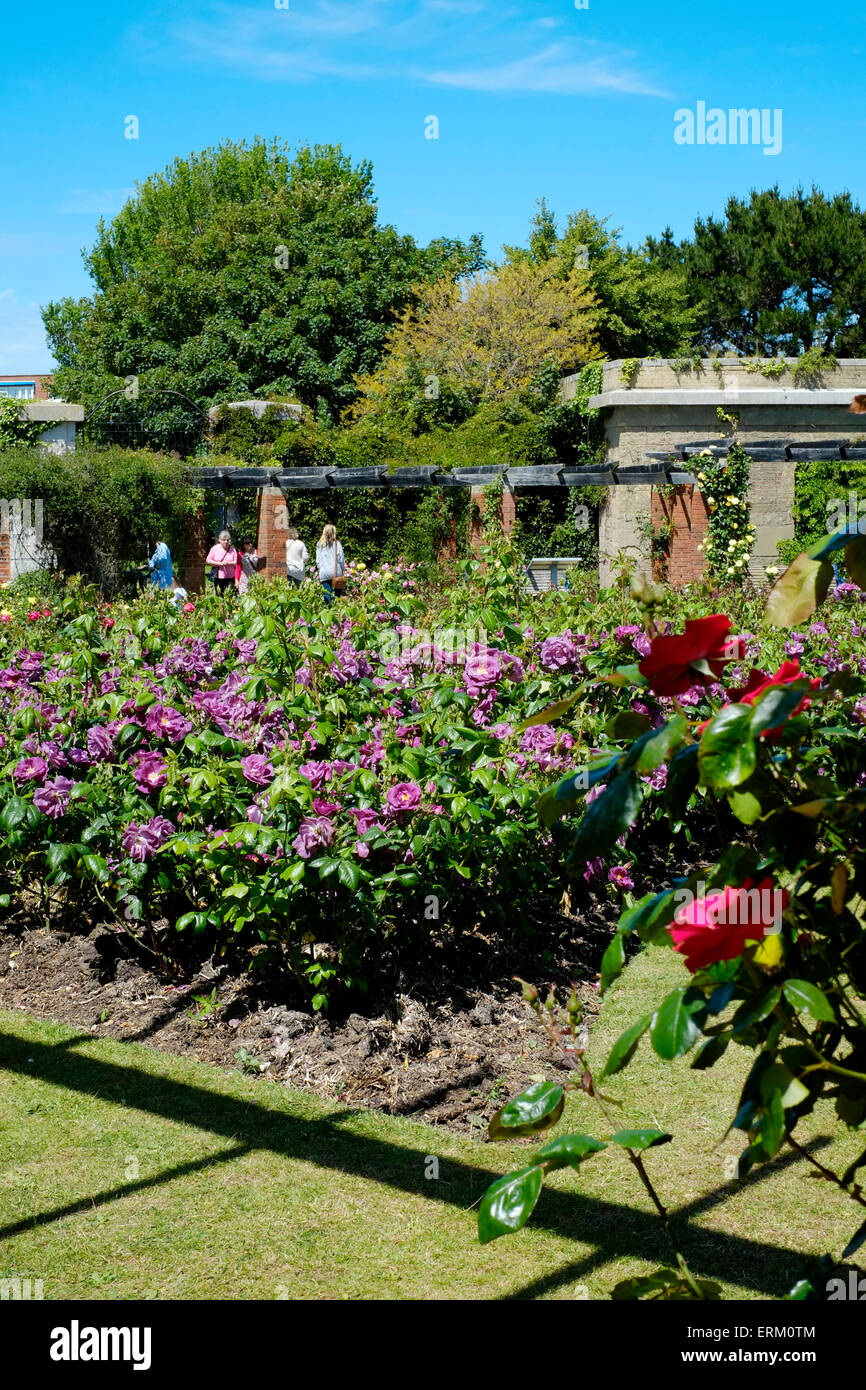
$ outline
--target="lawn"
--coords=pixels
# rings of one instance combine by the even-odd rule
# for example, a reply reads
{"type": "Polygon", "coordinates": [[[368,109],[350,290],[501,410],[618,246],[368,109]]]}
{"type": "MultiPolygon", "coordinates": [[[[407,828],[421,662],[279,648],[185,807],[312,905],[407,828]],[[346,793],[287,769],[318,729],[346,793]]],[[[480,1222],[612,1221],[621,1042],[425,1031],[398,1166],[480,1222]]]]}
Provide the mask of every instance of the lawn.
{"type": "MultiPolygon", "coordinates": [[[[96,1038],[4,1011],[0,1015],[0,1153],[0,1277],[42,1278],[45,1298],[270,1299],[604,1298],[617,1280],[652,1269],[665,1255],[658,1225],[624,1155],[614,1151],[552,1179],[527,1230],[482,1249],[476,1244],[474,1206],[493,1177],[520,1164],[521,1145],[487,1146],[408,1120],[334,1106],[266,1080],[255,1080],[136,1045],[96,1038]]],[[[777,1298],[791,1285],[808,1254],[840,1251],[857,1220],[844,1196],[808,1176],[804,1163],[784,1154],[741,1184],[728,1182],[725,1159],[743,1147],[735,1138],[722,1139],[749,1056],[732,1048],[711,1077],[642,1054],[606,1089],[621,1102],[622,1124],[653,1122],[675,1133],[675,1142],[646,1156],[662,1198],[690,1219],[685,1245],[696,1274],[721,1280],[727,1297],[777,1298]]],[[[595,1058],[683,969],[672,953],[654,947],[636,959],[607,999],[591,1043],[595,1058]]],[[[817,1112],[807,1137],[824,1163],[839,1165],[854,1155],[856,1135],[830,1142],[828,1117],[817,1112]]],[[[592,1101],[582,1096],[571,1100],[571,1126],[603,1135],[592,1101]]]]}

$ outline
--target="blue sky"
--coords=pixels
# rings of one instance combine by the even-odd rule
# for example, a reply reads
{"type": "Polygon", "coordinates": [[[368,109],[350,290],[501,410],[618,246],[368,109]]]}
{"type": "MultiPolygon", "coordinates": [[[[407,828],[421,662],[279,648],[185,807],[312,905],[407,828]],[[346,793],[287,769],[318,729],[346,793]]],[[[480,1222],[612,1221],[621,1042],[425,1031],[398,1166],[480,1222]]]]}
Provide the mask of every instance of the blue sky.
{"type": "Polygon", "coordinates": [[[801,182],[834,191],[847,187],[864,203],[866,121],[861,100],[865,50],[862,6],[840,2],[829,8],[799,0],[729,0],[724,6],[673,0],[655,5],[634,0],[590,0],[585,10],[563,0],[193,0],[186,3],[44,0],[4,24],[0,63],[4,195],[0,201],[0,372],[50,370],[38,308],[50,299],[90,291],[79,252],[92,243],[97,219],[115,213],[135,184],[179,155],[230,138],[279,135],[291,143],[338,142],[352,158],[372,160],[382,219],[421,239],[481,231],[489,254],[524,239],[535,200],[545,195],[560,219],[584,205],[636,241],[670,224],[678,236],[688,233],[696,215],[720,211],[727,195],[778,182],[786,191],[801,182]],[[782,152],[766,156],[759,145],[685,145],[674,142],[674,113],[703,101],[708,107],[782,110],[782,152]],[[438,116],[439,140],[425,140],[425,118],[438,116]],[[138,116],[139,139],[124,138],[124,121],[138,116]]]}

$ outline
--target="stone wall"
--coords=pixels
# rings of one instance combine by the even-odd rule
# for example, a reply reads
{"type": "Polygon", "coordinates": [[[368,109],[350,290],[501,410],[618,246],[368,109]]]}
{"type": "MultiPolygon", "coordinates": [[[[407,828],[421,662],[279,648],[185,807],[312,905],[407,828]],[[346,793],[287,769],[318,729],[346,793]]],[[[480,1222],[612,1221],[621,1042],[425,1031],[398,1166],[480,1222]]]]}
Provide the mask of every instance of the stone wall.
{"type": "MultiPolygon", "coordinates": [[[[745,359],[705,359],[698,370],[677,372],[670,360],[645,359],[629,385],[623,377],[622,362],[605,363],[602,391],[589,402],[602,411],[609,463],[634,466],[644,462],[647,452],[664,452],[692,442],[728,442],[732,429],[719,420],[718,410],[738,416],[737,439],[745,445],[779,438],[803,444],[825,440],[866,441],[863,418],[847,411],[854,394],[866,390],[866,360],[845,359],[819,383],[794,384],[790,368],[780,380],[747,369],[745,359]]],[[[750,567],[755,578],[763,576],[765,564],[778,561],[777,541],[793,536],[794,461],[753,462],[751,498],[752,520],[758,533],[750,567]]],[[[611,486],[600,519],[600,582],[610,584],[618,550],[625,550],[645,573],[651,568],[648,540],[643,529],[648,518],[662,519],[653,509],[650,487],[611,486]]],[[[697,548],[701,534],[691,497],[682,497],[673,510],[683,533],[674,544],[678,571],[696,578],[703,564],[697,548]]],[[[562,398],[574,398],[577,376],[563,380],[562,398]]]]}

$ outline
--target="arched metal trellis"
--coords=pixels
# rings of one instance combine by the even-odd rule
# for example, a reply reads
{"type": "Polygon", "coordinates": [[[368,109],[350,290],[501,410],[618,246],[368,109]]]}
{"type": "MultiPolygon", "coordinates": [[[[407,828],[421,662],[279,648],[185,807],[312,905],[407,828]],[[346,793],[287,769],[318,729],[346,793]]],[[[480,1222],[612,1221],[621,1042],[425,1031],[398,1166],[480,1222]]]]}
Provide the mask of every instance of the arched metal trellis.
{"type": "Polygon", "coordinates": [[[208,425],[207,413],[184,393],[170,388],[158,388],[139,391],[137,385],[129,384],[102,398],[87,415],[80,429],[80,436],[87,442],[100,446],[112,445],[132,449],[147,448],[187,458],[193,454],[205,435],[208,425]]]}

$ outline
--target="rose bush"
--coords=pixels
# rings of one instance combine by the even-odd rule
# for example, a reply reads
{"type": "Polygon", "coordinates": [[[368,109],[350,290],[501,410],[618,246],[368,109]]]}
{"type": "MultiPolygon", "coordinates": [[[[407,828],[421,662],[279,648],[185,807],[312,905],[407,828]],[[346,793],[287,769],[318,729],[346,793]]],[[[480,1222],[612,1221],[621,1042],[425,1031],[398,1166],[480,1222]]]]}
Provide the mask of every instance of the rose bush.
{"type": "MultiPolygon", "coordinates": [[[[542,1081],[506,1104],[491,1121],[490,1138],[503,1139],[545,1131],[560,1119],[567,1090],[580,1089],[599,1100],[605,1131],[602,1138],[567,1133],[541,1146],[528,1165],[491,1185],[479,1209],[479,1237],[486,1242],[523,1227],[538,1200],[546,1174],[566,1165],[575,1168],[607,1147],[624,1150],[664,1220],[674,1259],[671,1266],[616,1288],[613,1297],[714,1298],[719,1288],[690,1274],[675,1229],[653,1184],[643,1152],[676,1137],[653,1128],[611,1132],[600,1084],[626,1067],[644,1040],[661,1060],[694,1054],[693,1068],[709,1070],[732,1045],[744,1051],[744,1081],[732,1126],[745,1137],[737,1175],[774,1158],[785,1145],[851,1198],[858,1224],[841,1240],[836,1259],[849,1260],[866,1242],[862,1180],[866,1150],[843,1172],[835,1173],[798,1142],[797,1127],[822,1099],[832,1101],[840,1126],[866,1131],[866,860],[862,840],[866,777],[863,628],[855,618],[844,637],[833,614],[797,633],[828,593],[838,608],[863,591],[849,584],[832,591],[828,555],[844,547],[847,570],[861,586],[866,580],[866,539],[853,528],[826,538],[792,564],[769,595],[762,647],[774,659],[781,641],[789,661],[745,673],[738,663],[754,661],[754,633],[735,634],[727,613],[685,622],[683,633],[662,633],[651,612],[656,595],[645,596],[646,653],[638,668],[622,668],[599,678],[639,692],[644,729],[620,715],[607,725],[612,745],[542,795],[537,809],[544,824],[580,810],[572,851],[577,860],[602,863],[619,842],[632,858],[639,857],[649,804],[656,800],[675,827],[707,805],[716,812],[727,847],[716,860],[627,905],[602,962],[600,988],[605,992],[623,969],[629,938],[672,947],[683,957],[686,978],[653,1011],[634,1021],[613,1046],[597,1077],[587,1065],[576,993],[563,1010],[528,986],[523,989],[576,1078],[568,1084],[542,1081]],[[713,707],[706,718],[690,695],[699,685],[713,707]],[[800,669],[800,658],[820,674],[800,669]]],[[[569,699],[536,717],[535,724],[561,719],[569,699]]],[[[790,1297],[817,1296],[817,1288],[803,1280],[790,1297]]]]}

